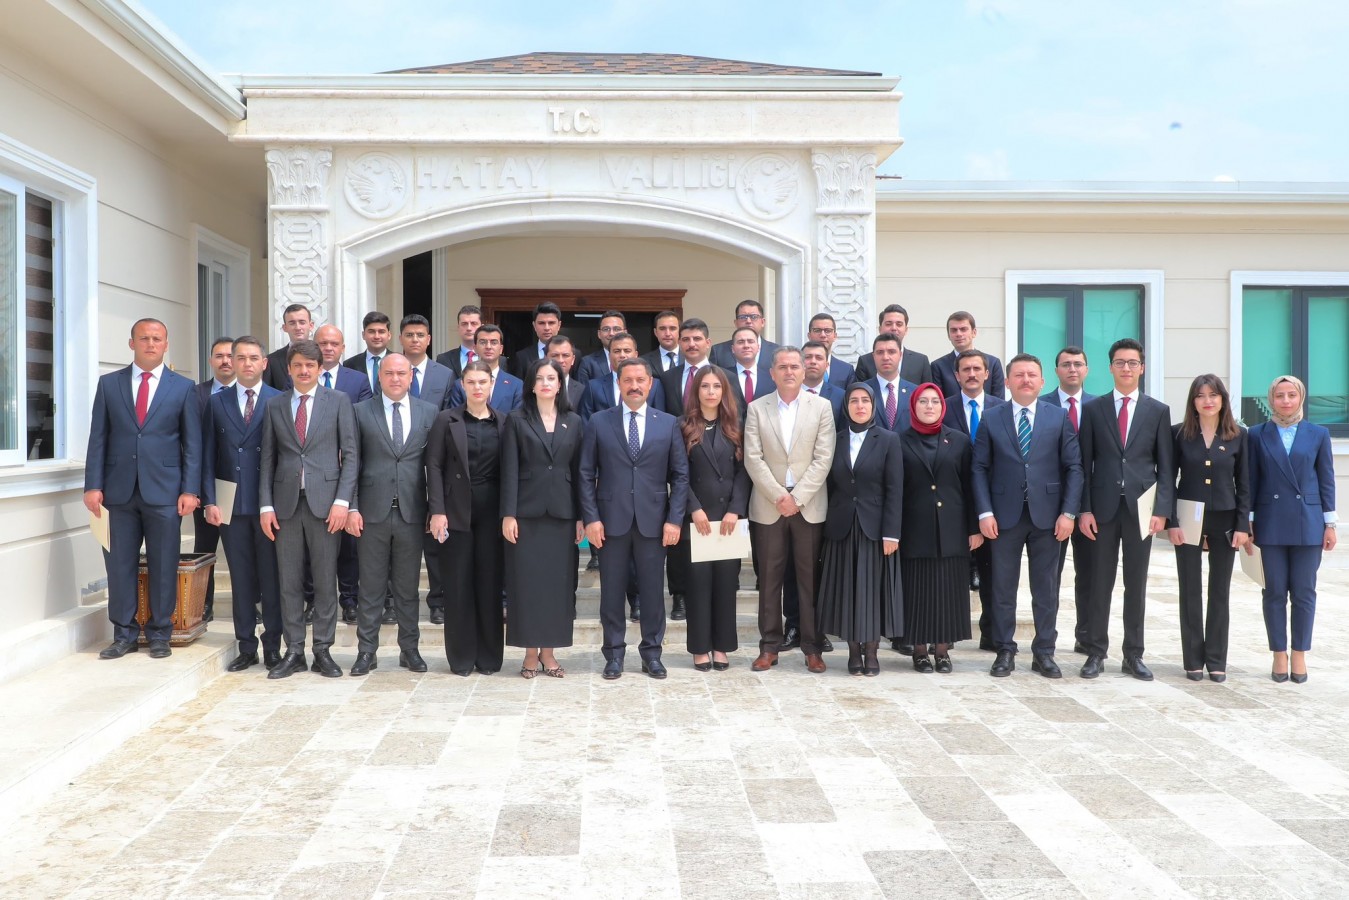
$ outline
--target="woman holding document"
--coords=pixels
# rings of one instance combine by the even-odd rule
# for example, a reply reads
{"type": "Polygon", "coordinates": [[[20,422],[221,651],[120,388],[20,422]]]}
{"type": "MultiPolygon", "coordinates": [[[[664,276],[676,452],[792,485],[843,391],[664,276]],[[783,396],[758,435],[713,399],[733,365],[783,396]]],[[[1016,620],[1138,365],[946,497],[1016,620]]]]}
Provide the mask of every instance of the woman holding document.
{"type": "Polygon", "coordinates": [[[1201,681],[1206,667],[1212,682],[1225,682],[1229,624],[1229,590],[1235,554],[1248,540],[1250,503],[1248,435],[1232,415],[1229,395],[1219,376],[1207,373],[1196,378],[1191,385],[1182,422],[1173,427],[1174,453],[1179,479],[1175,514],[1169,523],[1168,533],[1177,557],[1182,655],[1187,679],[1201,681]],[[1205,607],[1201,560],[1206,550],[1209,557],[1207,613],[1205,607]]]}
{"type": "MultiPolygon", "coordinates": [[[[680,425],[689,461],[688,527],[702,536],[733,534],[747,513],[750,484],[743,462],[743,447],[735,398],[727,374],[718,366],[710,365],[698,369],[689,388],[680,425]]],[[[727,654],[737,650],[736,605],[740,558],[691,563],[687,598],[687,650],[694,658],[694,668],[703,672],[730,668],[727,654]]]]}

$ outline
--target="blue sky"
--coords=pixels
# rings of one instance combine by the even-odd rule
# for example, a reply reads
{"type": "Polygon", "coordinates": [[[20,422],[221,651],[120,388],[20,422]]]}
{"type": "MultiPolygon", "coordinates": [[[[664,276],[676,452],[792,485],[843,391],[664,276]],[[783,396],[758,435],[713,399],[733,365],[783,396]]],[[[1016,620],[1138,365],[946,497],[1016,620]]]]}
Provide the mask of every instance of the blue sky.
{"type": "Polygon", "coordinates": [[[1349,3],[1337,0],[861,0],[755,2],[632,0],[513,0],[495,3],[424,0],[224,0],[212,3],[139,0],[216,71],[259,73],[363,73],[536,51],[668,52],[871,71],[902,77],[901,132],[906,142],[881,171],[914,179],[1193,181],[1349,181],[1349,83],[1344,48],[1349,47],[1349,3]]]}

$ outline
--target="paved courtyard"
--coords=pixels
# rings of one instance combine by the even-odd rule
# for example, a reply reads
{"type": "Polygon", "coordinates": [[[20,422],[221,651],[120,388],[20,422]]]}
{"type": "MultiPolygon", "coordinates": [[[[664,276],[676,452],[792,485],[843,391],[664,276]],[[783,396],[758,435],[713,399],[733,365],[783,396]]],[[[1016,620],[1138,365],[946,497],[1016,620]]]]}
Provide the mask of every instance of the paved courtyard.
{"type": "MultiPolygon", "coordinates": [[[[1158,547],[1147,637],[1156,681],[1148,685],[1119,674],[1116,654],[1107,675],[1091,683],[1075,677],[1081,658],[1061,649],[1066,677],[1053,683],[1030,672],[1028,652],[1008,680],[986,675],[992,654],[957,649],[953,676],[919,675],[894,653],[883,653],[880,678],[849,678],[835,652],[824,676],[810,676],[795,652],[767,675],[750,673],[751,647],[740,650],[727,673],[693,672],[681,645],[666,648],[671,678],[657,683],[636,672],[635,651],[623,680],[604,683],[597,648],[559,652],[567,678],[524,680],[511,673],[464,679],[447,675],[438,645],[426,649],[432,673],[416,676],[396,667],[396,649],[369,678],[265,680],[262,669],[216,678],[192,699],[19,818],[0,852],[0,893],[7,897],[462,897],[711,898],[1316,897],[1349,896],[1349,742],[1346,737],[1349,572],[1338,555],[1326,564],[1310,682],[1299,687],[1270,681],[1256,590],[1238,574],[1229,682],[1192,684],[1180,676],[1172,556],[1158,547]]],[[[340,630],[336,658],[346,668],[354,655],[348,630],[340,630]]],[[[115,665],[153,665],[143,654],[115,665]]]]}

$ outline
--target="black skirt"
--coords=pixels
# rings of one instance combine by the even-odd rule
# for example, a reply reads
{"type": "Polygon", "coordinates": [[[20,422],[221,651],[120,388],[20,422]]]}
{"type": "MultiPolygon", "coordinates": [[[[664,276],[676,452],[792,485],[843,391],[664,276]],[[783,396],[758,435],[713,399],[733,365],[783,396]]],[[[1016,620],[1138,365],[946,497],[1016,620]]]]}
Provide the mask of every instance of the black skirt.
{"type": "Polygon", "coordinates": [[[881,542],[868,539],[855,520],[847,537],[840,541],[824,541],[822,553],[821,579],[817,597],[817,615],[821,632],[852,642],[878,641],[881,636],[898,637],[902,631],[904,615],[903,589],[900,577],[899,553],[884,556],[881,542]]]}
{"type": "Polygon", "coordinates": [[[968,557],[904,558],[902,572],[903,589],[906,600],[904,607],[904,635],[906,644],[948,644],[971,638],[971,614],[969,562],[968,557]]]}
{"type": "Polygon", "coordinates": [[[576,520],[544,517],[518,519],[519,533],[517,544],[505,543],[505,576],[507,600],[506,645],[514,647],[534,647],[553,648],[570,647],[573,642],[573,585],[576,563],[574,551],[576,520]]]}

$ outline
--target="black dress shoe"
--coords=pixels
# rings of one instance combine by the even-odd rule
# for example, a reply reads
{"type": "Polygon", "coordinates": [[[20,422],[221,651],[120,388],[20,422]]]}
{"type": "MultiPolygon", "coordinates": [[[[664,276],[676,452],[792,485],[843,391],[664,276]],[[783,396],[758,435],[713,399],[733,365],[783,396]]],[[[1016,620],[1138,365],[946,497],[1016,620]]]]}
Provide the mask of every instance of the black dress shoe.
{"type": "Polygon", "coordinates": [[[279,679],[288,677],[296,672],[303,672],[308,668],[305,655],[302,651],[286,653],[269,672],[267,678],[272,679],[279,679]]]}
{"type": "Polygon", "coordinates": [[[281,657],[279,649],[272,649],[264,648],[263,653],[263,665],[269,670],[273,669],[280,661],[281,657]]]}
{"type": "Polygon", "coordinates": [[[160,659],[171,656],[171,650],[169,642],[165,640],[151,640],[148,644],[148,654],[151,658],[160,659]]]}
{"type": "Polygon", "coordinates": [[[791,627],[786,630],[783,641],[779,644],[779,652],[785,652],[800,647],[800,636],[797,628],[791,627]]]}
{"type": "Polygon", "coordinates": [[[589,560],[585,568],[586,571],[599,571],[599,562],[597,556],[592,555],[589,560]]]}
{"type": "Polygon", "coordinates": [[[641,609],[640,604],[635,604],[631,605],[630,618],[631,622],[639,622],[641,617],[641,609]]]}
{"type": "Polygon", "coordinates": [[[214,619],[213,603],[205,605],[203,616],[203,622],[209,623],[213,621],[214,619]]]}
{"type": "Polygon", "coordinates": [[[1074,645],[1073,652],[1084,655],[1091,655],[1090,650],[1080,641],[1075,641],[1074,645]]]}
{"type": "Polygon", "coordinates": [[[381,616],[381,624],[397,624],[397,616],[391,606],[386,604],[383,612],[381,616]]]}
{"type": "Polygon", "coordinates": [[[343,673],[339,666],[334,662],[328,650],[321,650],[315,649],[313,653],[313,662],[310,667],[311,671],[320,674],[324,677],[332,678],[341,677],[343,673]]]}
{"type": "Polygon", "coordinates": [[[615,680],[621,677],[623,672],[623,663],[621,659],[611,659],[606,662],[602,675],[604,680],[615,680]]]}
{"type": "Polygon", "coordinates": [[[1186,678],[1191,681],[1198,682],[1202,681],[1204,674],[1202,670],[1196,670],[1192,671],[1188,670],[1185,673],[1186,678]]]}
{"type": "Polygon", "coordinates": [[[1306,683],[1308,679],[1308,675],[1306,672],[1300,673],[1292,672],[1290,671],[1288,676],[1292,683],[1297,684],[1302,684],[1306,683]]]}
{"type": "Polygon", "coordinates": [[[930,657],[925,654],[921,656],[916,655],[912,657],[913,667],[917,672],[925,674],[933,673],[935,669],[930,657]]]}
{"type": "Polygon", "coordinates": [[[953,670],[952,660],[949,655],[937,655],[934,662],[935,671],[940,674],[950,674],[953,670]]]}
{"type": "Polygon", "coordinates": [[[354,606],[342,606],[342,621],[347,624],[355,624],[357,621],[357,608],[354,606]]]}
{"type": "Polygon", "coordinates": [[[683,594],[672,594],[672,607],[670,615],[671,620],[685,620],[686,614],[685,599],[683,594]]]}
{"type": "Polygon", "coordinates": [[[106,660],[117,659],[129,653],[138,652],[139,648],[137,641],[127,641],[115,640],[107,647],[100,651],[99,658],[106,660]]]}
{"type": "Polygon", "coordinates": [[[668,675],[666,668],[659,659],[653,659],[642,661],[642,671],[654,679],[665,679],[668,675]]]}
{"type": "Polygon", "coordinates": [[[1225,672],[1214,673],[1210,672],[1209,675],[1210,680],[1216,683],[1224,683],[1227,677],[1225,672]]]}
{"type": "Polygon", "coordinates": [[[434,607],[430,609],[429,620],[431,624],[442,625],[445,623],[445,615],[443,607],[434,607]]]}
{"type": "Polygon", "coordinates": [[[229,672],[240,672],[258,664],[259,659],[256,653],[241,653],[225,668],[229,672]]]}
{"type": "Polygon", "coordinates": [[[1015,654],[1009,650],[998,650],[995,660],[990,670],[990,675],[994,677],[1006,677],[1010,675],[1015,668],[1015,654]]]}
{"type": "Polygon", "coordinates": [[[358,677],[368,675],[371,670],[377,668],[378,664],[376,654],[372,652],[359,652],[349,672],[349,675],[358,677]]]}
{"type": "Polygon", "coordinates": [[[314,608],[313,603],[306,603],[304,611],[304,620],[305,624],[312,624],[314,617],[314,608]]]}
{"type": "Polygon", "coordinates": [[[400,652],[399,661],[400,666],[406,668],[415,673],[424,673],[428,671],[427,665],[417,650],[412,650],[408,651],[400,652]]]}
{"type": "Polygon", "coordinates": [[[693,663],[693,668],[698,671],[703,672],[707,672],[712,670],[712,663],[711,660],[699,663],[697,662],[693,663]]]}
{"type": "Polygon", "coordinates": [[[1062,678],[1062,673],[1060,668],[1051,655],[1034,654],[1032,664],[1032,671],[1037,672],[1047,678],[1056,679],[1062,678]]]}
{"type": "Polygon", "coordinates": [[[1145,665],[1140,657],[1125,657],[1121,666],[1121,671],[1143,681],[1152,681],[1154,676],[1150,669],[1145,665]]]}
{"type": "Polygon", "coordinates": [[[725,671],[729,669],[730,665],[729,661],[723,662],[719,662],[714,660],[711,665],[715,671],[725,671]]]}
{"type": "Polygon", "coordinates": [[[1087,679],[1093,679],[1099,676],[1103,670],[1104,657],[1098,655],[1090,654],[1087,658],[1080,670],[1080,677],[1087,679]]]}
{"type": "Polygon", "coordinates": [[[819,648],[821,653],[826,653],[834,651],[834,647],[827,636],[821,635],[819,642],[819,648]]]}

